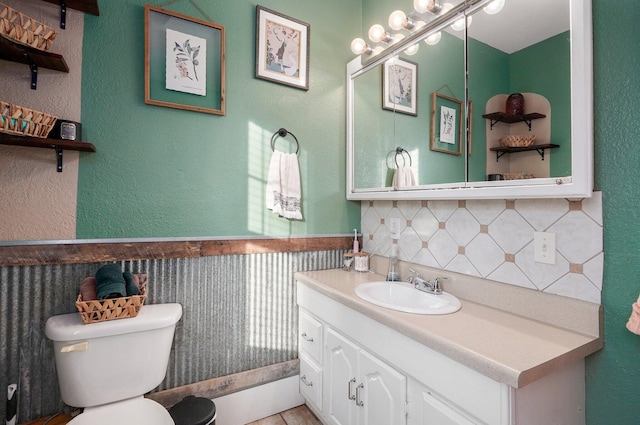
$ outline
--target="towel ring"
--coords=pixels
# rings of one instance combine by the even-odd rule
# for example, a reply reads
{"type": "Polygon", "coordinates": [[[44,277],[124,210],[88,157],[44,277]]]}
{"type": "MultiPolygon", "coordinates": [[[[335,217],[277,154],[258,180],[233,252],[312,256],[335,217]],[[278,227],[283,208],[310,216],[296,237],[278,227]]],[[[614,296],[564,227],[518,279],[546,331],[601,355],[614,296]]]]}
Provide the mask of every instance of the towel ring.
{"type": "Polygon", "coordinates": [[[401,147],[397,147],[395,151],[395,160],[396,168],[399,168],[399,165],[397,159],[399,155],[402,158],[403,162],[403,166],[405,166],[406,162],[403,153],[406,153],[409,159],[409,166],[412,166],[412,160],[410,155],[408,151],[407,151],[401,147]]]}
{"type": "Polygon", "coordinates": [[[289,133],[294,139],[296,144],[296,149],[295,154],[297,155],[299,151],[299,144],[298,140],[295,135],[284,128],[281,128],[271,136],[271,147],[272,151],[275,151],[275,141],[277,137],[278,136],[282,137],[286,137],[289,133]]]}

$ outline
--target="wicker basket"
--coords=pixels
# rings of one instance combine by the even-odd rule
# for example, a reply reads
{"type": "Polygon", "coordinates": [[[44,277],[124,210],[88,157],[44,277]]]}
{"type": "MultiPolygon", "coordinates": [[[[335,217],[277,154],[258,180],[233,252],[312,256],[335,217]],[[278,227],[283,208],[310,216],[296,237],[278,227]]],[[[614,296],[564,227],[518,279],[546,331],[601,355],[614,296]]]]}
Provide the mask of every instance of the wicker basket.
{"type": "Polygon", "coordinates": [[[534,174],[520,173],[504,173],[506,174],[502,174],[503,180],[507,180],[529,179],[534,178],[534,174]]]}
{"type": "Polygon", "coordinates": [[[46,113],[23,107],[8,102],[0,101],[0,132],[24,136],[31,136],[41,138],[46,138],[52,129],[57,119],[55,116],[46,113]]]}
{"type": "Polygon", "coordinates": [[[528,135],[524,136],[518,135],[511,135],[504,137],[499,140],[501,146],[506,147],[527,147],[532,145],[535,141],[537,135],[528,135]]]}
{"type": "Polygon", "coordinates": [[[0,35],[4,36],[22,44],[41,50],[48,50],[51,46],[55,38],[58,34],[58,31],[43,24],[4,4],[0,3],[0,35]]]}
{"type": "Polygon", "coordinates": [[[81,293],[79,294],[76,303],[76,307],[82,318],[83,323],[87,324],[137,316],[144,303],[146,296],[146,289],[144,286],[140,288],[141,294],[133,296],[100,300],[83,301],[81,293]]]}

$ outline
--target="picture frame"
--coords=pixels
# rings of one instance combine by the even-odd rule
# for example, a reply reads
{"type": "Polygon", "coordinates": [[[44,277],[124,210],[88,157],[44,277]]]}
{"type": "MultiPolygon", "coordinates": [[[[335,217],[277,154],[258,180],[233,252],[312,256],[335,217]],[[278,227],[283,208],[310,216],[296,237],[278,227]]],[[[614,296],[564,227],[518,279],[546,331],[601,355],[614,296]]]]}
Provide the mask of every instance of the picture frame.
{"type": "Polygon", "coordinates": [[[223,26],[146,4],[145,11],[145,104],[225,116],[225,30],[223,26]]]}
{"type": "Polygon", "coordinates": [[[396,58],[393,60],[385,62],[382,68],[382,79],[383,88],[382,109],[389,110],[417,117],[418,111],[417,105],[418,93],[417,77],[418,73],[418,64],[404,59],[396,58]]]}
{"type": "Polygon", "coordinates": [[[437,92],[432,92],[432,101],[430,133],[430,149],[433,151],[456,155],[462,155],[463,126],[464,116],[463,102],[455,98],[447,96],[437,92]]]}
{"type": "Polygon", "coordinates": [[[307,23],[261,6],[256,5],[256,44],[255,77],[261,79],[309,91],[309,63],[310,41],[310,25],[307,23]]]}

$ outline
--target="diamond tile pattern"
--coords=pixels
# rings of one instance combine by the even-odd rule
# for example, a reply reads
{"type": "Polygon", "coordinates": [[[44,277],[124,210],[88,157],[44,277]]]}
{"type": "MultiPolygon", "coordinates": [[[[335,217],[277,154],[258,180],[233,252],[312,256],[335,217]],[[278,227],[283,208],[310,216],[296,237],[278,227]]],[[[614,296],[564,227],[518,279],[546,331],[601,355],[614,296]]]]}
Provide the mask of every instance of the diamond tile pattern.
{"type": "Polygon", "coordinates": [[[602,194],[596,191],[592,198],[574,202],[563,199],[518,200],[509,202],[500,200],[439,201],[362,201],[361,216],[364,251],[388,257],[393,243],[389,232],[390,218],[397,218],[400,222],[400,238],[398,242],[398,255],[401,259],[423,265],[490,279],[505,283],[592,302],[600,303],[603,271],[603,241],[602,194]],[[533,253],[534,231],[555,232],[557,248],[555,265],[535,263],[533,253]]]}

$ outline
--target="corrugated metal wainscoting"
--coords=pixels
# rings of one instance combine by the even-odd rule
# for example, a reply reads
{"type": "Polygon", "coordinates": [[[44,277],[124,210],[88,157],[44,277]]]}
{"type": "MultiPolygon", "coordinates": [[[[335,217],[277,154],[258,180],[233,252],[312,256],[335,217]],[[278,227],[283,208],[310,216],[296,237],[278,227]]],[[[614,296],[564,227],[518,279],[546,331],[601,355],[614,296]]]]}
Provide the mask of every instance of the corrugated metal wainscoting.
{"type": "MultiPolygon", "coordinates": [[[[297,358],[297,315],[293,272],[334,268],[340,267],[344,250],[228,255],[181,259],[122,261],[123,270],[149,275],[147,304],[177,302],[183,305],[183,316],[178,325],[166,378],[157,390],[170,388],[248,370],[297,358]]],[[[78,285],[83,278],[94,275],[102,263],[35,266],[0,266],[0,390],[4,391],[9,383],[19,383],[19,420],[26,421],[62,410],[64,406],[60,399],[51,342],[44,336],[44,325],[47,317],[76,311],[74,305],[78,285]]],[[[4,418],[5,404],[3,400],[0,404],[0,418],[4,418]]],[[[131,359],[143,368],[145,359],[131,359]]]]}

